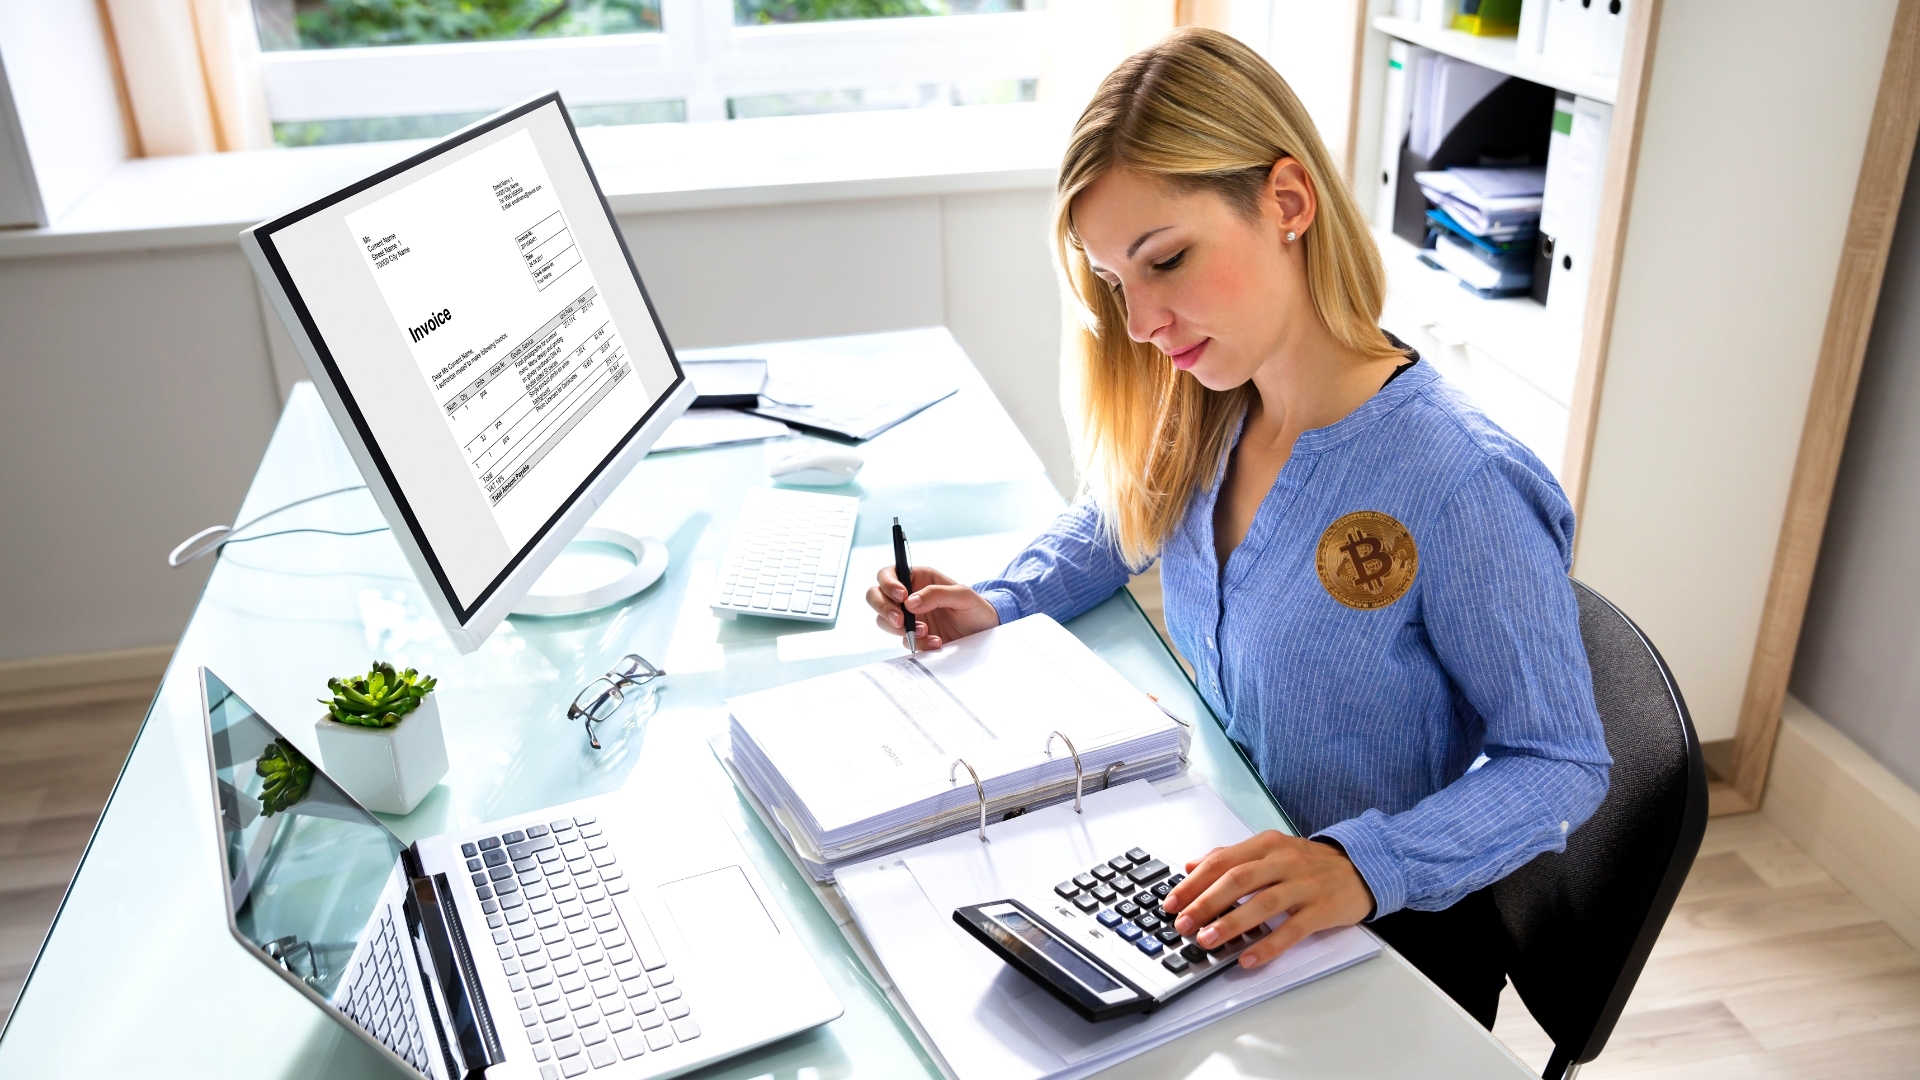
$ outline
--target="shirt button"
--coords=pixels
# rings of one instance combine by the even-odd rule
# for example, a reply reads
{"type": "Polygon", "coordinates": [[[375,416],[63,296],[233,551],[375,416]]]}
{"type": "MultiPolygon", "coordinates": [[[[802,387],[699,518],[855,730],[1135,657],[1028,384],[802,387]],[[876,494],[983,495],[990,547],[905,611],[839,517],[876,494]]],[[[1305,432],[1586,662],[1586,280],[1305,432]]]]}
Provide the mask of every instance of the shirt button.
{"type": "Polygon", "coordinates": [[[1213,649],[1215,646],[1214,640],[1210,634],[1204,638],[1209,649],[1213,649]]]}

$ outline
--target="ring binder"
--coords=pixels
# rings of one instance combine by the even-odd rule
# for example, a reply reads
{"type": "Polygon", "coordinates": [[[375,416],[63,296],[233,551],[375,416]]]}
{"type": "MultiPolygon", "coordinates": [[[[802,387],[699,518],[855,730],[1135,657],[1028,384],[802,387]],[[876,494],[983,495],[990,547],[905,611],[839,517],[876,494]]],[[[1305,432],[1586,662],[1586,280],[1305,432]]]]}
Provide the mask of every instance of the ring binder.
{"type": "Polygon", "coordinates": [[[1076,788],[1074,808],[1076,814],[1082,813],[1082,795],[1084,784],[1084,777],[1080,758],[1072,741],[1060,731],[1056,730],[1049,734],[1046,752],[1050,758],[1052,742],[1057,737],[1066,744],[1073,757],[1076,774],[1076,788]]]}
{"type": "Polygon", "coordinates": [[[1123,761],[1116,761],[1105,770],[1102,777],[1103,791],[1110,789],[1111,783],[1111,778],[1114,772],[1124,767],[1126,763],[1123,761]]]}
{"type": "Polygon", "coordinates": [[[973,767],[962,758],[957,758],[950,767],[950,783],[954,782],[957,775],[957,768],[963,765],[967,767],[973,782],[979,802],[979,838],[982,843],[988,842],[984,829],[986,823],[987,805],[983,787],[973,767]]]}

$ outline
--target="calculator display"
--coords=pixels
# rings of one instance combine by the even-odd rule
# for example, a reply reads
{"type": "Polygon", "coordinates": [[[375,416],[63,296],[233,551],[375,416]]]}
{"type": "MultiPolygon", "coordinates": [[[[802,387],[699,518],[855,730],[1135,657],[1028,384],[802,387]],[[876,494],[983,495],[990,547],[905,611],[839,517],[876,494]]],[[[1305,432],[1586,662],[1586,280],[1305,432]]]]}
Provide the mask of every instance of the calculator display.
{"type": "MultiPolygon", "coordinates": [[[[1095,992],[1101,994],[1121,989],[1121,985],[1110,978],[1070,947],[1017,911],[1009,911],[992,916],[995,922],[1017,938],[1018,942],[1039,953],[1095,992]]],[[[1013,941],[1005,941],[1011,947],[1017,947],[1013,941]]]]}

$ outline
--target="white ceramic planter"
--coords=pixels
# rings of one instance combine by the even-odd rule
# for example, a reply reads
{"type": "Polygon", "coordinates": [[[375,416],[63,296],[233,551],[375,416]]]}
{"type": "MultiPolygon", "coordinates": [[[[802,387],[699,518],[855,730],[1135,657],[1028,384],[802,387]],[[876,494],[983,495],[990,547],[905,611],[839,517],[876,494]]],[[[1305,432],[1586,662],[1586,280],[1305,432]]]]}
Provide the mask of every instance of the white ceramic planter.
{"type": "Polygon", "coordinates": [[[383,729],[341,724],[325,714],[315,723],[322,762],[327,775],[370,810],[392,814],[409,814],[446,773],[449,766],[435,694],[428,694],[419,707],[393,727],[383,729]]]}

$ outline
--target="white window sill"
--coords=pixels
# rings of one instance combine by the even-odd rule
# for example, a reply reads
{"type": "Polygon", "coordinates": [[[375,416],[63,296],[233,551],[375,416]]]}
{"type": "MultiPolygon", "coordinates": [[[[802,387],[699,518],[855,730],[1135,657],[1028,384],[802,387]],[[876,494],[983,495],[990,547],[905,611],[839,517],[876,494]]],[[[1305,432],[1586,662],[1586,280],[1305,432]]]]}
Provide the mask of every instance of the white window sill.
{"type": "MultiPolygon", "coordinates": [[[[1034,104],[848,113],[697,124],[673,124],[581,129],[582,143],[616,215],[674,211],[1051,187],[1072,117],[1056,105],[1034,104]]],[[[386,167],[432,144],[422,140],[128,160],[49,228],[0,232],[0,258],[232,245],[241,229],[282,214],[386,167]]]]}

